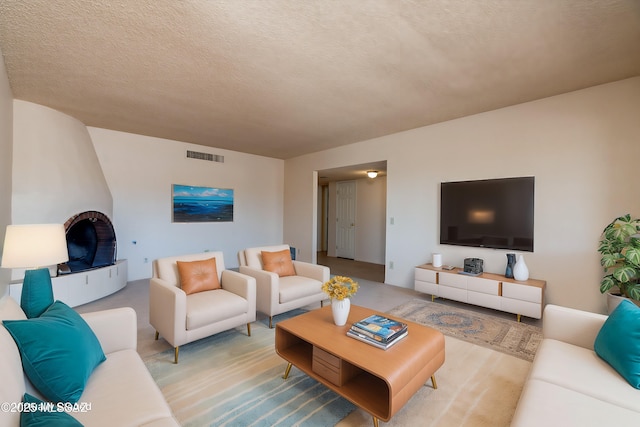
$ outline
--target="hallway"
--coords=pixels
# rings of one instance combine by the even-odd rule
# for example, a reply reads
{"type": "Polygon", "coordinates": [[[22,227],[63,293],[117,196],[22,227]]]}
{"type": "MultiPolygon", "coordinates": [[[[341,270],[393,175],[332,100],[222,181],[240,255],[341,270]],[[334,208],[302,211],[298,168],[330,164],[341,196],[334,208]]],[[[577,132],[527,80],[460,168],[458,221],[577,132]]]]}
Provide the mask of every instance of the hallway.
{"type": "Polygon", "coordinates": [[[385,275],[385,266],[380,264],[376,264],[358,261],[342,258],[331,257],[327,256],[327,252],[317,252],[317,264],[318,264],[330,267],[331,274],[369,280],[375,282],[384,283],[385,275]]]}

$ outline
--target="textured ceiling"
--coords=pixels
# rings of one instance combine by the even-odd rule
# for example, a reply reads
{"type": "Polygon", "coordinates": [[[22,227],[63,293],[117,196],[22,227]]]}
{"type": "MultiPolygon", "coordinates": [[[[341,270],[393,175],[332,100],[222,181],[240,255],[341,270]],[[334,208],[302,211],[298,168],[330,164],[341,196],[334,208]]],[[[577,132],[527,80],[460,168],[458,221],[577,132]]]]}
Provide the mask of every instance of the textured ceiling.
{"type": "Polygon", "coordinates": [[[64,0],[0,0],[0,44],[14,97],[55,108],[92,126],[166,138],[284,159],[578,89],[640,75],[640,0],[422,0],[418,1],[382,0],[333,1],[329,0],[64,0]]]}

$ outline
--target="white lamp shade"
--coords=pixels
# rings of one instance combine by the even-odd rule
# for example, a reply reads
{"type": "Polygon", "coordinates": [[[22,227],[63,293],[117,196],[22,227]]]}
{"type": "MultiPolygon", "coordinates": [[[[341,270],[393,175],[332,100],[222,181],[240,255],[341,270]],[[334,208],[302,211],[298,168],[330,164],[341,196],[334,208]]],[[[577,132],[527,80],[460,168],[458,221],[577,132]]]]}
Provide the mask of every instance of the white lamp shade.
{"type": "Polygon", "coordinates": [[[64,224],[32,224],[30,225],[9,225],[6,230],[1,267],[6,268],[31,268],[48,266],[68,261],[68,254],[64,224]]]}

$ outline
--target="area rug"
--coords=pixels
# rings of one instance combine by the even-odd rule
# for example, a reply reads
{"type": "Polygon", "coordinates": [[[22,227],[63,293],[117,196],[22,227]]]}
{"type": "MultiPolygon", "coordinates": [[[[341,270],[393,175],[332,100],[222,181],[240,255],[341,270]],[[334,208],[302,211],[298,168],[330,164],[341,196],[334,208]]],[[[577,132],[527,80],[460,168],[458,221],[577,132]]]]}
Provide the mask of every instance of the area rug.
{"type": "MultiPolygon", "coordinates": [[[[243,427],[247,426],[356,427],[373,425],[371,416],[302,373],[294,367],[286,381],[282,377],[287,363],[274,352],[275,329],[270,329],[261,321],[252,323],[252,336],[248,338],[244,326],[180,347],[180,364],[173,364],[173,349],[144,358],[145,363],[181,425],[190,427],[211,426],[243,427]]],[[[445,335],[446,362],[435,374],[439,388],[434,390],[428,381],[390,421],[380,424],[386,427],[402,427],[418,425],[425,427],[505,427],[509,426],[531,363],[519,358],[445,335]]]]}
{"type": "Polygon", "coordinates": [[[424,300],[414,299],[403,304],[389,311],[390,314],[438,329],[445,334],[474,344],[490,348],[525,360],[532,361],[542,337],[541,328],[512,320],[500,318],[495,316],[424,300]]]}
{"type": "Polygon", "coordinates": [[[354,410],[355,406],[296,369],[292,370],[286,382],[282,377],[287,363],[277,355],[274,347],[275,329],[270,329],[261,322],[253,322],[252,327],[252,337],[247,337],[245,328],[239,328],[182,346],[178,365],[172,363],[173,349],[146,358],[145,363],[169,404],[175,416],[182,426],[226,426],[230,427],[291,426],[332,426],[354,410]]]}
{"type": "MultiPolygon", "coordinates": [[[[381,427],[509,427],[524,384],[532,363],[518,358],[445,335],[445,345],[446,357],[444,365],[435,373],[438,389],[433,389],[429,382],[418,390],[415,394],[391,420],[379,423],[381,427]]],[[[373,426],[371,416],[360,409],[356,409],[336,425],[336,427],[369,427],[373,426]]]]}

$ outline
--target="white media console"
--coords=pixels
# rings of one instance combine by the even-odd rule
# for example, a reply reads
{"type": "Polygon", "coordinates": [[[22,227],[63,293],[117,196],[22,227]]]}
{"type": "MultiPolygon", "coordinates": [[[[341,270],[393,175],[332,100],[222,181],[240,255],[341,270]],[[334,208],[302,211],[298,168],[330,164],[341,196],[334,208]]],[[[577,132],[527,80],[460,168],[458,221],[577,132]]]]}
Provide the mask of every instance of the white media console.
{"type": "MultiPolygon", "coordinates": [[[[115,264],[105,267],[57,276],[51,279],[54,297],[55,300],[59,300],[72,307],[78,306],[104,297],[113,293],[125,287],[127,283],[127,259],[123,260],[118,260],[115,264]]],[[[10,284],[10,294],[19,304],[21,299],[22,286],[22,282],[10,284]]]]}
{"type": "Polygon", "coordinates": [[[546,285],[546,281],[534,279],[520,281],[500,275],[491,273],[483,273],[478,276],[472,276],[460,274],[461,269],[445,270],[429,264],[424,264],[415,268],[415,290],[432,295],[432,298],[439,297],[471,304],[516,314],[519,322],[522,315],[540,320],[544,306],[544,292],[546,285]]]}

